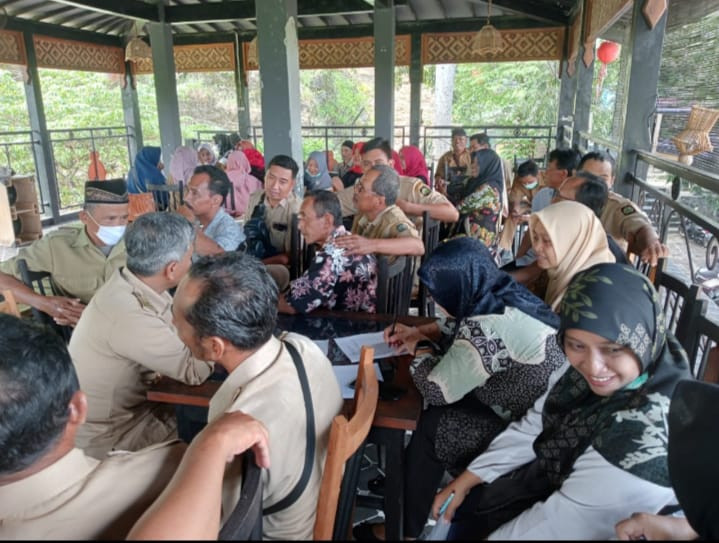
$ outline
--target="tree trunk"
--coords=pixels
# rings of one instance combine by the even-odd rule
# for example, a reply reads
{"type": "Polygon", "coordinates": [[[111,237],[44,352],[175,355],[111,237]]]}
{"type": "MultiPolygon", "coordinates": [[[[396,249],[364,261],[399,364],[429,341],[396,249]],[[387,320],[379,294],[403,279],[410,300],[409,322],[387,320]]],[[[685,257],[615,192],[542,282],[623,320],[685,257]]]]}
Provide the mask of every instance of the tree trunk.
{"type": "Polygon", "coordinates": [[[435,126],[448,125],[452,125],[452,117],[453,95],[456,68],[456,64],[441,64],[436,66],[435,87],[435,91],[434,98],[435,102],[433,123],[435,126]]]}

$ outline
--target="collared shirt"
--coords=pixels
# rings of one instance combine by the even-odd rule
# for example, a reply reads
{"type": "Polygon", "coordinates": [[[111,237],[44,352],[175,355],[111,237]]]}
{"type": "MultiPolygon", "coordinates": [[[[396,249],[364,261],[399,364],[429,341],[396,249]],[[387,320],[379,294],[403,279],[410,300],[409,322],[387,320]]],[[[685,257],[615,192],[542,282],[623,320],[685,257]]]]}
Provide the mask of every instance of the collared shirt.
{"type": "Polygon", "coordinates": [[[61,295],[78,298],[84,303],[88,303],[97,289],[107,281],[116,269],[125,264],[126,258],[125,244],[123,240],[114,246],[107,257],[103,253],[88,237],[83,224],[62,227],[48,234],[26,247],[22,247],[15,258],[0,263],[0,271],[21,279],[16,262],[18,258],[24,258],[30,271],[41,271],[51,273],[53,282],[61,295]]]}
{"type": "Polygon", "coordinates": [[[237,249],[240,243],[244,242],[245,236],[242,228],[223,208],[219,208],[212,220],[203,230],[204,234],[214,241],[226,251],[233,251],[237,249]]]}
{"type": "Polygon", "coordinates": [[[120,268],[96,294],[81,316],[70,341],[69,348],[78,376],[81,388],[87,396],[88,406],[87,422],[78,429],[77,444],[91,455],[101,459],[111,449],[136,450],[145,446],[176,437],[176,426],[173,410],[166,405],[147,401],[146,394],[149,386],[159,373],[192,385],[199,384],[208,378],[212,370],[211,364],[194,359],[189,350],[179,338],[172,323],[171,305],[172,299],[168,292],[157,293],[125,268],[120,268]]]}
{"type": "Polygon", "coordinates": [[[352,229],[352,233],[371,239],[386,239],[408,237],[420,238],[418,231],[412,222],[404,213],[400,208],[395,205],[391,205],[380,212],[374,220],[370,221],[368,217],[364,215],[356,215],[352,229]]]}
{"type": "Polygon", "coordinates": [[[454,151],[450,150],[441,156],[437,163],[437,166],[435,170],[435,177],[439,176],[449,182],[455,175],[469,176],[472,161],[470,150],[466,148],[457,156],[455,156],[454,151]],[[464,168],[463,173],[458,174],[453,172],[451,168],[464,168]]]}
{"type": "Polygon", "coordinates": [[[362,311],[372,313],[376,312],[377,263],[374,255],[348,255],[345,249],[335,246],[334,239],[348,234],[343,226],[339,226],[332,233],[324,245],[317,253],[309,267],[302,276],[291,282],[287,302],[299,313],[308,313],[319,307],[342,311],[362,311]]]}
{"type": "Polygon", "coordinates": [[[609,196],[601,216],[600,220],[605,229],[614,239],[624,252],[627,250],[627,238],[630,234],[634,234],[646,226],[653,228],[649,219],[645,213],[632,201],[612,191],[609,191],[609,196]]]}
{"type": "MultiPolygon", "coordinates": [[[[269,434],[271,469],[263,471],[263,509],[278,502],[293,489],[300,477],[305,460],[306,440],[306,422],[305,403],[296,369],[289,351],[277,338],[272,337],[231,372],[210,401],[208,421],[213,421],[223,413],[239,410],[261,421],[267,428],[269,434]]],[[[282,337],[294,345],[303,361],[310,386],[314,411],[316,435],[316,450],[312,474],[304,491],[298,500],[288,508],[263,518],[263,535],[265,539],[311,539],[316,512],[320,485],[332,419],[340,412],[342,401],[338,383],[329,360],[311,340],[298,334],[288,333],[282,337]]],[[[236,503],[242,475],[231,465],[226,469],[223,490],[223,522],[236,503]]]]}
{"type": "Polygon", "coordinates": [[[166,487],[180,462],[185,447],[176,441],[155,446],[133,453],[117,453],[101,461],[88,457],[79,449],[74,449],[46,468],[21,480],[0,486],[0,539],[75,540],[124,539],[133,525],[166,487]]]}
{"type": "MultiPolygon", "coordinates": [[[[271,244],[280,252],[289,253],[291,249],[291,237],[290,235],[292,214],[299,213],[301,202],[299,198],[291,191],[288,197],[280,201],[275,207],[271,207],[267,198],[264,199],[265,207],[265,222],[269,230],[271,244]]],[[[251,195],[245,215],[245,220],[249,219],[264,193],[264,190],[258,190],[251,195]]]]}
{"type": "Polygon", "coordinates": [[[534,196],[532,200],[531,207],[531,212],[535,213],[547,207],[551,204],[556,192],[554,188],[548,187],[544,187],[539,190],[534,196]]]}

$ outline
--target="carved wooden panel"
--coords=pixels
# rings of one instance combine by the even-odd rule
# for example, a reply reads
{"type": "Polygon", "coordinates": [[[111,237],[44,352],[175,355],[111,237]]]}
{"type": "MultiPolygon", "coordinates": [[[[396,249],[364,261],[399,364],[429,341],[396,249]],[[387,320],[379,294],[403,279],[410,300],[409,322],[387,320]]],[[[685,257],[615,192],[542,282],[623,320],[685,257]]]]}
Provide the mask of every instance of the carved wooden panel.
{"type": "MultiPolygon", "coordinates": [[[[198,44],[192,45],[177,45],[173,47],[173,55],[177,72],[201,72],[234,71],[234,46],[232,42],[226,43],[198,44]]],[[[135,73],[144,74],[153,72],[153,64],[151,59],[144,59],[135,63],[135,73]]]]}
{"type": "Polygon", "coordinates": [[[26,65],[26,57],[24,45],[23,36],[21,32],[11,31],[0,31],[0,63],[15,64],[26,65]]]}
{"type": "Polygon", "coordinates": [[[55,38],[37,35],[33,35],[33,40],[37,59],[38,67],[102,72],[109,73],[124,73],[125,69],[123,48],[55,38]]]}
{"type": "Polygon", "coordinates": [[[431,33],[422,35],[422,64],[481,62],[548,60],[560,60],[563,56],[563,51],[565,35],[565,28],[561,27],[551,28],[500,30],[506,48],[500,53],[495,55],[480,55],[472,50],[472,42],[476,32],[448,33],[431,33]]]}
{"type": "MultiPolygon", "coordinates": [[[[299,40],[299,63],[301,69],[323,69],[357,67],[374,67],[374,40],[371,36],[358,38],[313,40],[299,40]]],[[[409,35],[395,36],[395,65],[409,65],[411,53],[411,43],[409,35]]],[[[258,70],[256,45],[246,41],[243,45],[246,70],[258,70]]]]}
{"type": "Polygon", "coordinates": [[[591,63],[594,57],[594,43],[598,36],[608,28],[622,16],[633,4],[633,0],[586,0],[585,9],[586,9],[584,41],[585,45],[584,63],[588,67],[591,63]]]}

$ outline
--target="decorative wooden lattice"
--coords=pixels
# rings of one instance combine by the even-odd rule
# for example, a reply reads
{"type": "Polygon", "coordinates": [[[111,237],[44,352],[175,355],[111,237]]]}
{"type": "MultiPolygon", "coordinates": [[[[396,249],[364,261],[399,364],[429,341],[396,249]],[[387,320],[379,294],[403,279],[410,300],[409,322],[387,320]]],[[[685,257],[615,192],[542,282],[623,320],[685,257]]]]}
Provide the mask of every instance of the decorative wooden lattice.
{"type": "MultiPolygon", "coordinates": [[[[299,40],[299,63],[301,69],[322,69],[356,67],[370,67],[374,65],[374,40],[370,37],[317,40],[299,40]]],[[[409,35],[395,36],[395,65],[409,65],[411,44],[409,35]]],[[[250,46],[250,42],[245,42],[243,52],[246,70],[257,70],[258,66],[256,48],[250,46]]]]}
{"type": "Polygon", "coordinates": [[[594,43],[601,33],[603,32],[618,20],[633,4],[633,0],[587,0],[585,7],[586,11],[585,24],[585,49],[583,60],[588,68],[594,59],[594,43]]]}
{"type": "MultiPolygon", "coordinates": [[[[173,46],[173,53],[176,72],[201,72],[234,71],[234,43],[228,43],[219,43],[173,46]]],[[[136,63],[135,72],[140,74],[153,73],[152,59],[143,59],[136,63]]]]}
{"type": "Polygon", "coordinates": [[[575,18],[569,28],[568,45],[567,74],[571,77],[573,77],[576,70],[576,60],[579,54],[581,39],[582,15],[581,10],[575,18]]]}
{"type": "Polygon", "coordinates": [[[24,45],[23,36],[21,32],[11,31],[0,31],[0,63],[15,64],[26,65],[26,57],[24,45]]]}
{"type": "Polygon", "coordinates": [[[562,26],[553,28],[506,30],[500,31],[505,44],[504,50],[494,55],[482,55],[473,51],[472,42],[476,32],[450,33],[434,33],[422,35],[422,64],[481,62],[548,60],[560,60],[563,55],[563,50],[565,30],[562,26]]]}
{"type": "Polygon", "coordinates": [[[111,73],[124,73],[125,69],[123,48],[48,37],[34,34],[33,39],[38,67],[78,70],[111,73]]]}

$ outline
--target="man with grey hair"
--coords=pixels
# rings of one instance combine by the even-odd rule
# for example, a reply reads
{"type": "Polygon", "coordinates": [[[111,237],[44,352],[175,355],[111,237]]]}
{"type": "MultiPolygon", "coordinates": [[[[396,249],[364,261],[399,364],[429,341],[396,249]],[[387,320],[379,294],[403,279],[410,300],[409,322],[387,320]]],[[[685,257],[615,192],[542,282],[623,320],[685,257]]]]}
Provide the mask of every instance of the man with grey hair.
{"type": "Polygon", "coordinates": [[[167,290],[176,286],[190,268],[195,236],[193,227],[188,220],[177,214],[167,213],[149,213],[139,217],[128,227],[125,237],[127,252],[127,265],[116,270],[106,284],[98,290],[83,313],[73,334],[69,348],[82,388],[87,396],[88,408],[87,421],[78,431],[76,444],[90,455],[101,459],[112,449],[135,450],[176,437],[176,424],[173,410],[166,405],[147,402],[146,389],[158,373],[192,385],[200,384],[207,379],[212,371],[211,364],[193,358],[189,350],[179,339],[172,321],[172,298],[167,290]]]}
{"type": "Polygon", "coordinates": [[[399,185],[398,175],[392,167],[384,165],[374,165],[355,183],[354,203],[357,210],[352,228],[352,235],[337,238],[336,245],[354,255],[376,254],[420,256],[424,254],[424,246],[419,234],[413,223],[396,204],[399,185]]]}

